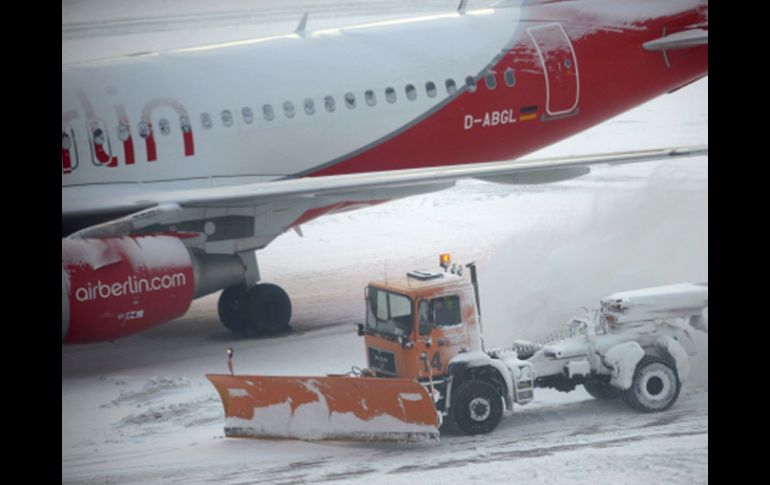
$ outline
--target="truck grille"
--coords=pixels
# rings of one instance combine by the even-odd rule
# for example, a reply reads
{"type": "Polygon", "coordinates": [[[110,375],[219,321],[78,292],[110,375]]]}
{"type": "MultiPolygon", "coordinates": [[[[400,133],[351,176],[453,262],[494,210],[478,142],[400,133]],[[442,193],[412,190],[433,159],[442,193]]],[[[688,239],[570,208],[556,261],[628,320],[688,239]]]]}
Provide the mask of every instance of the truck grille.
{"type": "Polygon", "coordinates": [[[386,374],[396,375],[395,354],[391,352],[371,347],[368,347],[368,355],[369,367],[386,374]]]}

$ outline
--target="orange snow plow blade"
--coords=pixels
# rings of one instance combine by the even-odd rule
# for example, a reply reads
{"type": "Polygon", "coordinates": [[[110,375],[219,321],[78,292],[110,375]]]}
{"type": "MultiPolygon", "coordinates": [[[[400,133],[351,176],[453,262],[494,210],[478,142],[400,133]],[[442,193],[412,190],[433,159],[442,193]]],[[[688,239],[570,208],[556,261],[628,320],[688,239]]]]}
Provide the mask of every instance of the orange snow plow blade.
{"type": "Polygon", "coordinates": [[[225,410],[225,436],[230,437],[275,438],[293,438],[310,440],[333,439],[419,441],[438,439],[439,419],[431,397],[425,388],[417,382],[406,379],[337,376],[319,377],[293,377],[218,375],[208,374],[208,378],[218,391],[225,410]]]}

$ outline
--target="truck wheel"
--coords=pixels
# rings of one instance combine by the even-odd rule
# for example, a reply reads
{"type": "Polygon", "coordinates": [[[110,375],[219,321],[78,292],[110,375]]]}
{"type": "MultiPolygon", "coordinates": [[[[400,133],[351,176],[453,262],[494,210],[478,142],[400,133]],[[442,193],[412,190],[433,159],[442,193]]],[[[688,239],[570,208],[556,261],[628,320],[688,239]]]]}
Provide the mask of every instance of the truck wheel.
{"type": "Polygon", "coordinates": [[[608,382],[594,379],[587,379],[583,384],[586,391],[593,397],[600,400],[612,400],[616,399],[622,395],[623,391],[620,389],[610,385],[608,382]]]}
{"type": "Polygon", "coordinates": [[[486,382],[473,380],[462,383],[457,389],[452,407],[452,414],[457,429],[462,433],[468,435],[483,434],[491,432],[498,424],[502,415],[502,399],[497,389],[492,385],[486,382]]]}
{"type": "Polygon", "coordinates": [[[643,412],[656,412],[663,411],[671,407],[677,399],[680,392],[681,386],[675,366],[669,361],[646,354],[637,365],[631,387],[622,393],[624,400],[630,407],[643,412]]]}

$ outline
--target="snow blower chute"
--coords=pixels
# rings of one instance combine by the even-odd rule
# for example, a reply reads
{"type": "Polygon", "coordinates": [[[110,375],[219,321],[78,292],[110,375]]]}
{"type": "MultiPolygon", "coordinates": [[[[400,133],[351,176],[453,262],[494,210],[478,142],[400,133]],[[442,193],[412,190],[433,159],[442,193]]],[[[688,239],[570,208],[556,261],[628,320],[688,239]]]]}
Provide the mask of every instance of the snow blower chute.
{"type": "Polygon", "coordinates": [[[425,388],[414,380],[370,377],[333,376],[321,377],[299,377],[224,375],[210,375],[206,377],[215,385],[223,403],[226,417],[225,435],[229,437],[321,439],[420,441],[438,438],[439,419],[432,400],[425,388]]]}

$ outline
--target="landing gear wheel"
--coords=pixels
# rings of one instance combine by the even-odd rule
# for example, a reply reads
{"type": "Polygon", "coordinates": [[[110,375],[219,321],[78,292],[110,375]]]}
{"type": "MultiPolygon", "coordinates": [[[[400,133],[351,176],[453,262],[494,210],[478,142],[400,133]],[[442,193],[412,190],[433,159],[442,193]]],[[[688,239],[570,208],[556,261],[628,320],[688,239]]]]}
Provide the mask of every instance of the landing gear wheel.
{"type": "Polygon", "coordinates": [[[609,383],[602,380],[594,379],[587,379],[583,384],[586,391],[593,397],[600,400],[613,400],[619,398],[624,391],[609,384],[609,383]]]}
{"type": "Polygon", "coordinates": [[[220,295],[218,302],[218,313],[220,320],[226,328],[235,333],[241,333],[245,325],[244,317],[245,313],[245,297],[248,288],[244,285],[238,285],[224,289],[220,295]]]}
{"type": "Polygon", "coordinates": [[[680,392],[681,386],[675,366],[670,361],[647,355],[638,363],[634,374],[632,386],[623,393],[624,400],[630,407],[643,412],[656,412],[663,411],[671,407],[677,399],[680,392]]]}
{"type": "Polygon", "coordinates": [[[457,429],[463,434],[472,435],[490,433],[498,424],[502,415],[502,399],[497,389],[487,382],[473,380],[461,383],[454,393],[454,400],[451,411],[457,429]]]}
{"type": "Polygon", "coordinates": [[[290,330],[289,322],[291,315],[291,302],[285,291],[276,285],[264,283],[247,288],[244,284],[227,288],[221,293],[218,304],[218,311],[220,319],[225,327],[237,334],[248,337],[270,335],[290,330]]]}
{"type": "Polygon", "coordinates": [[[266,283],[253,286],[248,292],[246,296],[244,327],[241,333],[247,336],[269,335],[289,330],[289,324],[292,309],[290,300],[286,292],[277,285],[266,283]]]}

